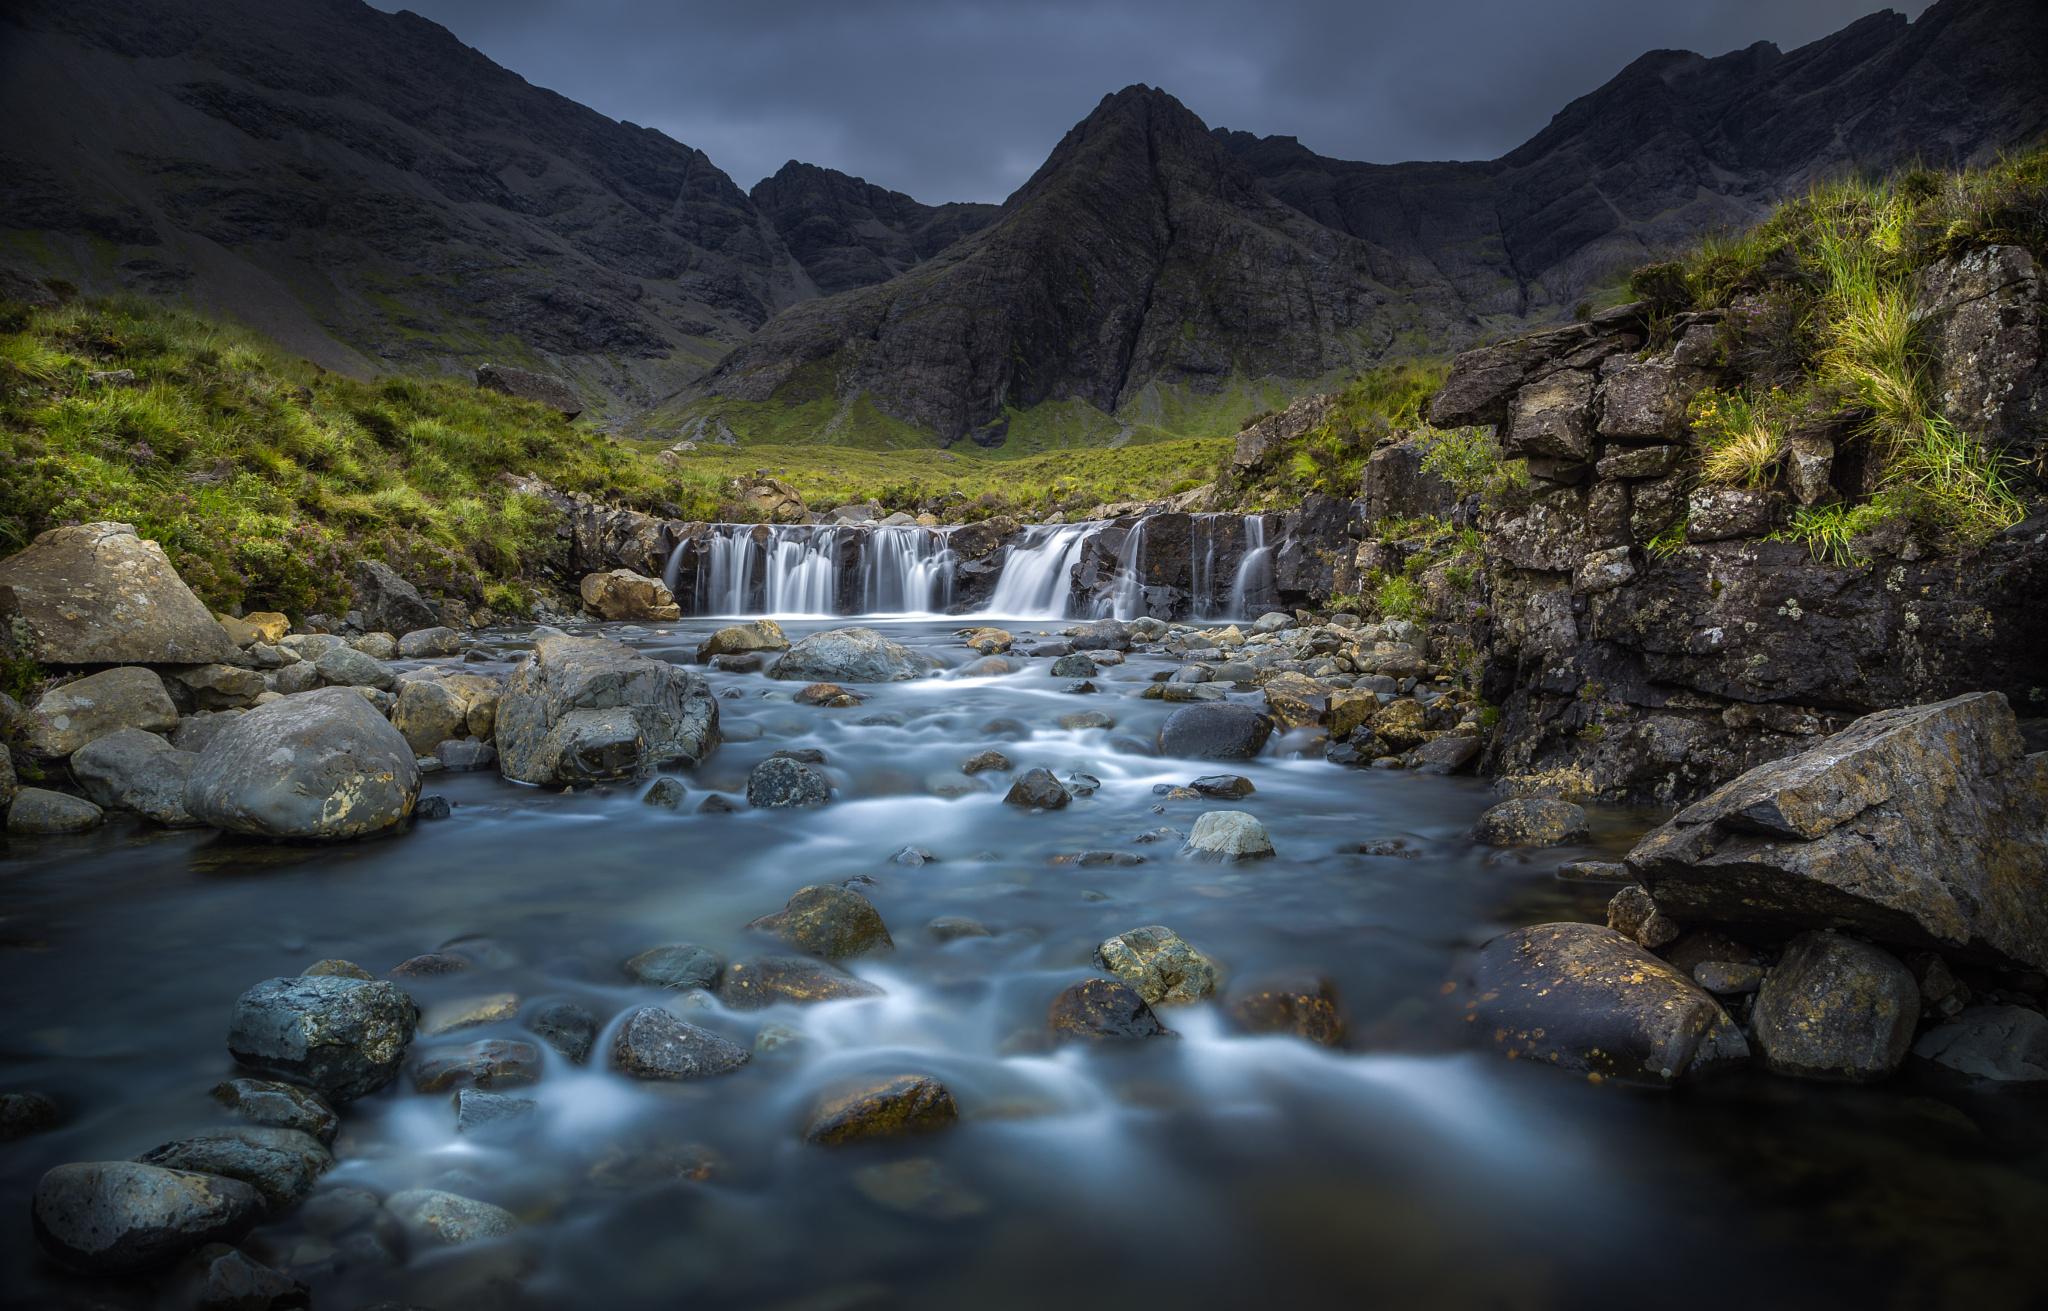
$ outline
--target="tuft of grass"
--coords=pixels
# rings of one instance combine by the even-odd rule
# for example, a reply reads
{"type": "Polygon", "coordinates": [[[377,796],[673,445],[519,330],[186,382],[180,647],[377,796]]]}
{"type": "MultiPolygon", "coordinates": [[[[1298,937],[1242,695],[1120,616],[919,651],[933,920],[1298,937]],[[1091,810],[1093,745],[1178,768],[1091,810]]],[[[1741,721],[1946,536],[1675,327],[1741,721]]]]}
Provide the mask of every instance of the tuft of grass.
{"type": "Polygon", "coordinates": [[[1478,495],[1489,504],[1530,485],[1526,460],[1506,460],[1491,427],[1468,427],[1445,430],[1427,428],[1423,436],[1427,447],[1421,468],[1443,479],[1462,498],[1478,495]]]}
{"type": "MultiPolygon", "coordinates": [[[[1300,436],[1261,483],[1235,489],[1245,508],[1279,508],[1297,504],[1303,495],[1316,492],[1348,498],[1358,496],[1365,465],[1374,448],[1397,431],[1424,426],[1422,414],[1427,401],[1441,386],[1449,367],[1442,361],[1408,360],[1379,365],[1360,374],[1334,393],[1326,418],[1300,436]]],[[[1226,484],[1230,476],[1227,448],[1218,461],[1217,480],[1226,484]]],[[[1255,413],[1242,427],[1267,416],[1255,413]]]]}
{"type": "Polygon", "coordinates": [[[1373,593],[1374,609],[1381,617],[1415,619],[1422,617],[1427,608],[1427,600],[1423,591],[1416,581],[1404,574],[1379,577],[1373,593]]]}
{"type": "Polygon", "coordinates": [[[1723,391],[1709,388],[1697,394],[1690,404],[1688,417],[1693,437],[1700,449],[1699,472],[1706,482],[1761,489],[1777,471],[1785,456],[1784,398],[1776,389],[1760,394],[1744,391],[1723,391]]]}

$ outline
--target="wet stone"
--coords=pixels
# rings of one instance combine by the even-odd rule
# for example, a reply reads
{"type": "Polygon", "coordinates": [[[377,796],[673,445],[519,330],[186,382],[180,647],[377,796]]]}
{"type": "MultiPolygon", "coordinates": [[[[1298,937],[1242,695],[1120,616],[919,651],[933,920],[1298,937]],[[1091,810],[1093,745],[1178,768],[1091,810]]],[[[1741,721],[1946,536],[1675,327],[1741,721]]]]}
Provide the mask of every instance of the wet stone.
{"type": "Polygon", "coordinates": [[[440,1048],[423,1052],[414,1061],[411,1080],[416,1091],[427,1093],[450,1091],[468,1085],[488,1090],[529,1085],[539,1080],[542,1068],[541,1052],[533,1044],[519,1040],[489,1039],[457,1048],[440,1048]]]}
{"type": "Polygon", "coordinates": [[[36,1186],[31,1210],[35,1234],[41,1249],[67,1267],[90,1274],[121,1275],[167,1266],[191,1250],[212,1242],[236,1240],[263,1215],[263,1195],[246,1183],[215,1175],[130,1162],[111,1161],[60,1165],[45,1173],[36,1186]]]}
{"type": "Polygon", "coordinates": [[[1504,847],[1535,847],[1559,845],[1583,840],[1589,832],[1583,809],[1574,804],[1547,798],[1523,798],[1500,802],[1482,815],[1472,831],[1475,840],[1488,845],[1504,847]]]}
{"type": "Polygon", "coordinates": [[[985,938],[994,936],[989,928],[977,920],[960,916],[940,916],[929,921],[926,926],[927,935],[935,941],[943,943],[966,938],[985,938]]]}
{"type": "Polygon", "coordinates": [[[838,1088],[821,1097],[813,1109],[803,1136],[807,1142],[828,1146],[839,1146],[861,1141],[927,1133],[947,1127],[958,1120],[958,1110],[952,1092],[930,1075],[902,1074],[838,1088]]]}
{"type": "Polygon", "coordinates": [[[188,1170],[239,1180],[257,1189],[272,1212],[287,1210],[310,1193],[319,1176],[334,1163],[328,1148],[310,1134],[294,1129],[252,1125],[206,1132],[159,1146],[137,1157],[139,1162],[171,1169],[188,1170]]]}
{"type": "Polygon", "coordinates": [[[1062,809],[1070,803],[1071,796],[1050,771],[1043,768],[1033,768],[1018,777],[1004,797],[1005,804],[1031,809],[1048,810],[1062,809]]]}
{"type": "Polygon", "coordinates": [[[1141,994],[1123,982],[1093,977],[1070,986],[1055,997],[1048,1010],[1048,1025],[1055,1036],[1091,1039],[1138,1039],[1174,1036],[1171,1030],[1161,1023],[1141,994]]]}
{"type": "Polygon", "coordinates": [[[394,1080],[415,1028],[416,1010],[410,998],[391,983],[330,976],[272,979],[249,990],[237,1001],[230,1024],[229,1050],[238,1062],[253,1070],[309,1085],[336,1102],[350,1100],[378,1090],[394,1080]]]}
{"type": "Polygon", "coordinates": [[[1208,811],[1198,817],[1182,850],[1183,855],[1207,860],[1232,861],[1267,858],[1276,854],[1270,836],[1257,818],[1244,811],[1208,811]]]}
{"type": "Polygon", "coordinates": [[[10,1142],[54,1129],[60,1121],[58,1105],[49,1097],[39,1092],[0,1092],[0,1142],[10,1142]]]}
{"type": "Polygon", "coordinates": [[[1902,1063],[1912,1043],[1921,1008],[1917,984],[1905,966],[1883,949],[1830,932],[1813,932],[1796,937],[1762,981],[1752,1015],[1753,1033],[1765,1065],[1775,1073],[1822,1080],[1869,1081],[1886,1077],[1902,1063]]]}
{"type": "Polygon", "coordinates": [[[642,798],[643,803],[649,806],[671,809],[680,808],[688,792],[680,780],[670,777],[657,778],[642,798]]]}
{"type": "Polygon", "coordinates": [[[647,1006],[631,1011],[621,1024],[611,1046],[610,1062],[613,1069],[637,1078],[657,1080],[694,1080],[729,1073],[748,1063],[749,1051],[714,1033],[691,1024],[658,1007],[647,1006]]]}
{"type": "Polygon", "coordinates": [[[791,946],[829,960],[841,960],[894,946],[881,916],[867,898],[846,888],[829,885],[814,885],[800,889],[792,895],[782,911],[758,919],[749,927],[773,933],[791,946]]]}
{"type": "Polygon", "coordinates": [[[748,804],[757,809],[780,808],[803,808],[823,805],[831,799],[831,785],[823,773],[811,765],[784,757],[772,757],[758,764],[749,774],[746,787],[748,804]]]}
{"type": "Polygon", "coordinates": [[[724,968],[723,958],[709,949],[695,943],[679,943],[652,948],[625,961],[621,967],[636,983],[675,990],[716,988],[724,968]]]}
{"type": "Polygon", "coordinates": [[[1103,942],[1097,949],[1096,963],[1134,988],[1149,1005],[1197,1002],[1215,992],[1219,975],[1215,963],[1166,926],[1152,925],[1126,931],[1103,942]]]}
{"type": "Polygon", "coordinates": [[[386,1200],[386,1209],[393,1215],[411,1240],[425,1246],[453,1246],[505,1236],[518,1228],[516,1217],[501,1207],[450,1192],[433,1189],[413,1189],[396,1193],[386,1200]]]}
{"type": "Polygon", "coordinates": [[[1204,797],[1222,800],[1236,800],[1253,794],[1256,790],[1251,780],[1240,775],[1218,774],[1199,777],[1187,785],[1190,790],[1204,797]]]}
{"type": "Polygon", "coordinates": [[[466,1135],[486,1134],[499,1135],[513,1132],[532,1119],[538,1110],[538,1103],[529,1098],[466,1088],[458,1090],[454,1099],[456,1131],[466,1135]]]}
{"type": "Polygon", "coordinates": [[[576,1002],[561,1001],[544,1005],[530,1012],[526,1020],[526,1027],[550,1047],[572,1063],[581,1064],[586,1060],[594,1044],[598,1027],[596,1018],[589,1009],[576,1002]]]}
{"type": "Polygon", "coordinates": [[[212,1091],[213,1099],[243,1119],[257,1125],[296,1130],[310,1135],[322,1143],[331,1145],[339,1125],[339,1116],[316,1092],[290,1084],[253,1078],[236,1078],[218,1084],[212,1091]]]}
{"type": "Polygon", "coordinates": [[[1231,989],[1224,1008],[1235,1027],[1247,1033],[1292,1035],[1325,1047],[1336,1047],[1343,1039],[1344,1027],[1334,986],[1326,979],[1310,974],[1280,973],[1247,979],[1231,989]]]}
{"type": "Polygon", "coordinates": [[[809,1003],[883,996],[883,989],[822,962],[804,957],[766,956],[735,962],[727,968],[718,989],[719,1000],[734,1010],[756,1009],[781,1002],[809,1003]]]}

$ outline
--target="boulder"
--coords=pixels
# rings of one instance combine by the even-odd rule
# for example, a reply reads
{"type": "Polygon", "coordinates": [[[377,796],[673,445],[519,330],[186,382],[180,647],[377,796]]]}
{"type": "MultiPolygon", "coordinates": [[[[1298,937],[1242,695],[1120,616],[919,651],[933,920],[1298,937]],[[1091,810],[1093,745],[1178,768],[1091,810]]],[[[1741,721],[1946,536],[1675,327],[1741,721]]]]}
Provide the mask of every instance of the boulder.
{"type": "Polygon", "coordinates": [[[42,695],[24,717],[18,733],[21,744],[33,755],[47,759],[65,758],[99,737],[125,729],[166,734],[178,724],[178,712],[160,676],[152,670],[131,666],[105,670],[57,687],[42,695]]]}
{"type": "Polygon", "coordinates": [[[699,662],[708,662],[716,656],[787,650],[790,644],[782,629],[772,619],[760,619],[720,628],[698,646],[696,654],[699,662]]]}
{"type": "Polygon", "coordinates": [[[331,1106],[315,1092],[292,1084],[240,1076],[216,1085],[211,1094],[214,1100],[253,1124],[298,1131],[310,1135],[322,1143],[331,1145],[339,1126],[339,1118],[331,1106]]]}
{"type": "Polygon", "coordinates": [[[320,1175],[333,1165],[333,1156],[318,1139],[298,1129],[252,1125],[205,1132],[159,1146],[137,1157],[141,1163],[220,1176],[246,1183],[261,1193],[270,1212],[281,1212],[299,1203],[311,1192],[320,1175]]]}
{"type": "Polygon", "coordinates": [[[1244,1032],[1289,1034],[1323,1046],[1334,1047],[1341,1042],[1345,1031],[1334,986],[1326,979],[1310,974],[1288,972],[1257,977],[1233,986],[1224,1009],[1235,1026],[1244,1032]]]}
{"type": "Polygon", "coordinates": [[[130,524],[99,522],[51,529],[37,536],[27,548],[0,562],[0,642],[18,656],[49,665],[197,664],[233,660],[236,649],[206,606],[186,587],[157,542],[139,538],[130,524]]]}
{"type": "Polygon", "coordinates": [[[610,621],[673,621],[681,618],[681,611],[668,587],[658,580],[621,567],[609,571],[589,574],[582,579],[579,590],[585,609],[602,619],[610,621]]]}
{"type": "Polygon", "coordinates": [[[1915,1056],[1966,1076],[1998,1082],[2035,1082],[2048,1080],[2048,1016],[2015,1005],[1998,1004],[1968,1007],[1954,1017],[1927,1030],[1911,1048],[1915,1056]]]}
{"type": "Polygon", "coordinates": [[[652,948],[626,960],[621,966],[627,975],[642,984],[677,990],[716,988],[724,968],[724,961],[716,952],[694,943],[677,943],[652,948]]]}
{"type": "Polygon", "coordinates": [[[1162,755],[1200,759],[1245,759],[1257,756],[1272,732],[1272,721],[1249,706],[1225,702],[1186,705],[1174,711],[1159,728],[1157,744],[1162,755]]]}
{"type": "Polygon", "coordinates": [[[98,827],[105,818],[100,807],[84,799],[46,789],[30,787],[18,789],[7,809],[6,832],[24,836],[52,836],[82,833],[98,827]]]}
{"type": "Polygon", "coordinates": [[[726,496],[746,515],[764,522],[790,524],[806,522],[809,512],[800,494],[788,483],[761,472],[752,476],[732,479],[725,486],[726,496]]]}
{"type": "Polygon", "coordinates": [[[1105,941],[1097,948],[1096,963],[1137,990],[1149,1005],[1199,1001],[1215,992],[1219,973],[1214,963],[1169,928],[1155,924],[1127,931],[1105,941]]]}
{"type": "Polygon", "coordinates": [[[749,927],[775,934],[792,947],[829,960],[841,960],[894,946],[882,917],[867,898],[844,886],[829,884],[803,887],[790,897],[783,910],[756,920],[749,927]]]}
{"type": "Polygon", "coordinates": [[[72,755],[69,764],[74,778],[95,803],[105,808],[133,811],[156,823],[172,828],[199,824],[186,807],[185,799],[197,754],[177,749],[157,734],[136,729],[123,729],[96,739],[72,755]]]}
{"type": "Polygon", "coordinates": [[[371,631],[401,637],[424,628],[438,628],[441,623],[441,615],[414,586],[398,576],[388,565],[376,560],[358,560],[348,576],[355,587],[356,609],[362,612],[363,626],[371,631]]]}
{"type": "MultiPolygon", "coordinates": [[[[200,711],[211,711],[246,708],[265,692],[273,689],[265,675],[257,669],[222,664],[174,667],[163,672],[168,684],[178,689],[180,703],[189,705],[200,711]]],[[[281,652],[276,659],[283,660],[281,652]]]]}
{"type": "Polygon", "coordinates": [[[1366,522],[1376,524],[1383,520],[1448,516],[1459,502],[1455,490],[1439,475],[1423,468],[1431,443],[1418,435],[1381,445],[1368,457],[1363,475],[1362,498],[1366,522]]]}
{"type": "Polygon", "coordinates": [[[810,634],[791,646],[767,671],[775,679],[810,682],[883,683],[920,679],[937,668],[937,661],[866,627],[851,627],[810,634]]]}
{"type": "Polygon", "coordinates": [[[583,1064],[594,1046],[598,1025],[595,1015],[580,1003],[561,1001],[544,1005],[531,1011],[526,1020],[527,1027],[564,1058],[575,1064],[583,1064]]]}
{"type": "Polygon", "coordinates": [[[820,961],[803,957],[771,956],[737,961],[728,966],[718,986],[719,1000],[736,1011],[757,1009],[781,1002],[809,1003],[883,996],[883,989],[820,961]]]}
{"type": "Polygon", "coordinates": [[[831,798],[832,789],[829,781],[822,771],[806,763],[782,757],[772,757],[756,765],[749,773],[746,785],[747,804],[755,808],[807,808],[826,804],[831,798]]]}
{"type": "Polygon", "coordinates": [[[1061,809],[1070,804],[1071,794],[1048,769],[1033,768],[1018,775],[1003,799],[1006,804],[1028,809],[1049,810],[1061,809]]]}
{"type": "Polygon", "coordinates": [[[1690,1080],[1743,1062],[1748,1054],[1743,1034],[1715,999],[1684,975],[1614,930],[1584,923],[1554,923],[1516,930],[1487,942],[1479,954],[1466,1007],[1476,1033],[1511,1058],[1534,1060],[1605,1078],[1664,1085],[1690,1080]]]}
{"type": "Polygon", "coordinates": [[[1133,1039],[1175,1036],[1160,1022],[1140,993],[1123,982],[1093,977],[1072,985],[1056,996],[1048,1009],[1048,1025],[1055,1036],[1094,1039],[1133,1039]]]}
{"type": "Polygon", "coordinates": [[[202,1311],[282,1311],[286,1308],[303,1308],[311,1305],[311,1292],[305,1284],[256,1261],[237,1248],[221,1243],[210,1243],[197,1250],[174,1273],[174,1290],[168,1304],[202,1311]]]}
{"type": "Polygon", "coordinates": [[[193,764],[185,802],[194,818],[226,831],[266,838],[335,840],[366,836],[402,823],[411,815],[422,784],[414,752],[403,736],[361,695],[348,689],[332,688],[290,696],[250,710],[219,731],[193,764]]]}
{"type": "Polygon", "coordinates": [[[828,1146],[839,1146],[861,1141],[923,1134],[948,1127],[959,1119],[957,1105],[951,1091],[937,1079],[923,1074],[901,1074],[878,1080],[866,1080],[829,1091],[814,1105],[803,1136],[807,1142],[828,1146]]]}
{"type": "Polygon", "coordinates": [[[574,387],[562,377],[508,366],[486,363],[475,368],[476,387],[535,403],[556,411],[566,420],[577,419],[584,407],[574,387]]]}
{"type": "Polygon", "coordinates": [[[1519,798],[1499,803],[1485,812],[1475,824],[1473,838],[1488,845],[1508,847],[1534,847],[1558,845],[1585,840],[1589,832],[1583,808],[1571,803],[1548,798],[1519,798]]]}
{"type": "Polygon", "coordinates": [[[1180,854],[1209,860],[1232,861],[1270,857],[1277,853],[1264,826],[1255,816],[1243,811],[1210,811],[1199,815],[1180,854]]]}
{"type": "Polygon", "coordinates": [[[1811,932],[1795,938],[1761,982],[1752,1015],[1752,1032],[1764,1064],[1776,1073],[1814,1079],[1868,1081],[1886,1077],[1902,1063],[1912,1043],[1921,1008],[1919,989],[1909,969],[1879,947],[1830,932],[1811,932]]]}
{"type": "Polygon", "coordinates": [[[434,626],[402,635],[398,638],[397,655],[407,659],[418,659],[448,657],[459,654],[461,650],[461,637],[452,627],[434,626]]]}
{"type": "Polygon", "coordinates": [[[699,763],[718,743],[718,705],[704,679],[694,671],[640,654],[619,643],[544,630],[531,653],[513,675],[496,709],[495,730],[502,774],[513,781],[558,786],[634,777],[670,763],[699,763]]]}
{"type": "Polygon", "coordinates": [[[532,1099],[468,1088],[457,1091],[455,1099],[455,1129],[460,1134],[485,1134],[506,1132],[531,1119],[539,1111],[539,1104],[532,1099]]]}
{"type": "Polygon", "coordinates": [[[366,687],[384,691],[392,690],[396,683],[396,673],[382,659],[350,646],[342,646],[323,653],[313,663],[322,681],[329,686],[348,688],[366,687]]]}
{"type": "Polygon", "coordinates": [[[44,1174],[36,1187],[32,1207],[34,1234],[45,1252],[70,1269],[97,1275],[122,1275],[162,1267],[206,1243],[236,1240],[260,1219],[265,1209],[262,1194],[246,1183],[214,1175],[130,1162],[111,1161],[60,1165],[44,1174]]]}
{"type": "Polygon", "coordinates": [[[621,1023],[611,1046],[611,1067],[636,1078],[662,1080],[691,1080],[715,1076],[736,1070],[751,1060],[749,1051],[718,1035],[686,1022],[657,1006],[643,1006],[629,1013],[621,1023]]]}
{"type": "Polygon", "coordinates": [[[431,755],[442,742],[463,736],[467,728],[468,703],[457,688],[444,681],[428,678],[408,678],[399,684],[390,722],[400,732],[416,755],[431,755]]]}
{"type": "Polygon", "coordinates": [[[518,1228],[517,1219],[507,1210],[492,1204],[437,1189],[409,1189],[391,1195],[383,1204],[409,1238],[421,1245],[453,1246],[505,1236],[518,1228]]]}
{"type": "Polygon", "coordinates": [[[228,1047],[235,1059],[247,1068],[314,1088],[332,1102],[349,1101],[379,1090],[394,1080],[416,1026],[417,1012],[409,996],[392,983],[334,976],[277,977],[246,991],[237,1002],[231,1018],[228,1047]]]}
{"type": "Polygon", "coordinates": [[[1955,951],[1996,964],[2048,970],[2048,753],[2027,754],[2017,722],[2001,694],[1976,693],[1933,704],[1876,712],[1801,752],[1750,770],[1681,812],[1634,847],[1627,860],[1663,912],[1679,922],[1784,931],[1833,926],[1882,942],[1955,951]]]}

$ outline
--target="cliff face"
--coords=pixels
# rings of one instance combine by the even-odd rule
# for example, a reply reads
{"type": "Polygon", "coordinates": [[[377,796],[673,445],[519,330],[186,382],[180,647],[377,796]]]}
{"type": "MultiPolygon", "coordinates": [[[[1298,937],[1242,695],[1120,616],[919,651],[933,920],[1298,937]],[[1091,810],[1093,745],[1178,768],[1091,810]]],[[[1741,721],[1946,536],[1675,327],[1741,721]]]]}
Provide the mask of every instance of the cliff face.
{"type": "Polygon", "coordinates": [[[792,161],[750,190],[750,199],[774,226],[818,290],[827,295],[882,282],[926,260],[995,220],[1001,207],[992,204],[950,203],[933,206],[835,170],[792,161]]]}
{"type": "Polygon", "coordinates": [[[131,286],[183,295],[252,323],[320,362],[354,371],[539,354],[601,394],[649,399],[695,373],[781,308],[816,292],[772,225],[704,154],[652,130],[613,121],[509,73],[416,14],[387,14],[351,0],[219,0],[199,8],[169,0],[116,0],[84,7],[31,0],[0,17],[0,228],[33,233],[45,266],[101,291],[131,286]]]}

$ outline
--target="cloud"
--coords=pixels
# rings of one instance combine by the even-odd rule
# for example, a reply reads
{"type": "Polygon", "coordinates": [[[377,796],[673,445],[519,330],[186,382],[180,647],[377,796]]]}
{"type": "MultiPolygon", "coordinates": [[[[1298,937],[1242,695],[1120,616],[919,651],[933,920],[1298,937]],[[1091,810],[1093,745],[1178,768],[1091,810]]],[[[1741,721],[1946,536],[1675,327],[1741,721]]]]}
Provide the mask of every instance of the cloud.
{"type": "MultiPolygon", "coordinates": [[[[1767,39],[1789,48],[1834,31],[1870,11],[1871,0],[1697,0],[1685,5],[1642,4],[1640,0],[1264,0],[1009,0],[991,3],[931,0],[785,0],[771,5],[634,0],[405,0],[414,9],[532,82],[702,149],[744,188],[792,158],[843,170],[927,200],[1000,200],[1028,176],[1065,131],[1107,93],[1137,81],[1166,88],[1212,125],[1296,137],[1324,155],[1376,161],[1496,157],[1534,134],[1560,109],[1651,48],[1687,48],[1714,55],[1767,39]]],[[[1928,0],[1894,6],[1916,16],[1928,0]]]]}

